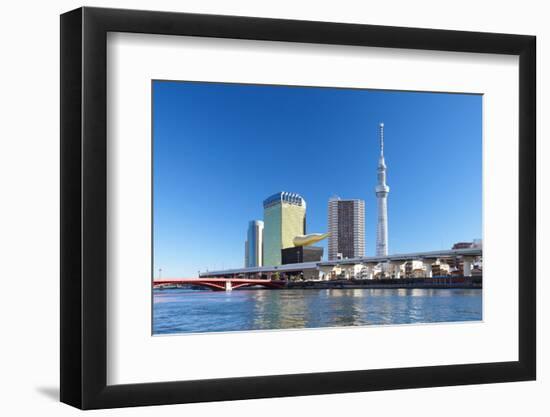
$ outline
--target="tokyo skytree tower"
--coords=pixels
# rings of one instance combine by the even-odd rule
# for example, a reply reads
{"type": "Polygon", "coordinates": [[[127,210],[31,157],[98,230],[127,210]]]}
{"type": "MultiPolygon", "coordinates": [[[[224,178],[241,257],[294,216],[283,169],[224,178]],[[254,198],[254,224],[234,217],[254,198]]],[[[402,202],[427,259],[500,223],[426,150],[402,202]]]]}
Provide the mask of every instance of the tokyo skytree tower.
{"type": "Polygon", "coordinates": [[[388,256],[388,231],[387,208],[387,197],[390,189],[386,182],[386,166],[384,158],[384,124],[380,122],[379,127],[380,153],[377,170],[377,185],[375,189],[377,198],[378,217],[377,222],[377,231],[376,256],[388,256]]]}

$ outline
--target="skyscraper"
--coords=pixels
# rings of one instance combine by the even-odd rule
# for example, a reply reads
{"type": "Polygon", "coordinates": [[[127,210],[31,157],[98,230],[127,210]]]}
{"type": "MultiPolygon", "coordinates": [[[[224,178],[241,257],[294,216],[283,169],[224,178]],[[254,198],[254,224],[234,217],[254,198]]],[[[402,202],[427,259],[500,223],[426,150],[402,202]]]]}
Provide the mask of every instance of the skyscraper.
{"type": "Polygon", "coordinates": [[[297,193],[279,192],[269,197],[263,202],[264,210],[264,243],[263,266],[274,266],[282,264],[282,260],[281,249],[288,248],[294,246],[293,239],[297,236],[306,234],[306,201],[297,193]]]}
{"type": "Polygon", "coordinates": [[[377,226],[376,256],[388,256],[388,231],[387,208],[387,197],[390,190],[386,183],[386,166],[384,158],[384,124],[380,123],[379,128],[380,154],[377,171],[377,185],[375,189],[377,198],[378,211],[377,226]]]}
{"type": "Polygon", "coordinates": [[[249,222],[247,234],[247,239],[245,245],[245,267],[255,267],[263,265],[263,240],[264,222],[260,220],[253,220],[249,222]]]}
{"type": "Polygon", "coordinates": [[[339,255],[343,258],[351,258],[360,257],[365,255],[365,204],[364,200],[356,199],[347,199],[343,200],[338,197],[334,197],[329,200],[328,207],[328,226],[330,235],[328,241],[328,259],[333,260],[338,259],[339,255]]]}

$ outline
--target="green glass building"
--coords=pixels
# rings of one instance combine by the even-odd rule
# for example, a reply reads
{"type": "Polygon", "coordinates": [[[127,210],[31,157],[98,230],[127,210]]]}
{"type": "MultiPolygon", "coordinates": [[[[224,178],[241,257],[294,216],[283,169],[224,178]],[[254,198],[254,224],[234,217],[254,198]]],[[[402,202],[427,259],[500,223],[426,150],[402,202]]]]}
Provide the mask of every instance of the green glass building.
{"type": "Polygon", "coordinates": [[[293,241],[294,237],[306,234],[306,205],[305,201],[299,194],[284,192],[280,192],[269,197],[263,202],[264,210],[264,229],[263,252],[263,266],[277,266],[282,264],[282,249],[287,248],[294,247],[293,241]]]}

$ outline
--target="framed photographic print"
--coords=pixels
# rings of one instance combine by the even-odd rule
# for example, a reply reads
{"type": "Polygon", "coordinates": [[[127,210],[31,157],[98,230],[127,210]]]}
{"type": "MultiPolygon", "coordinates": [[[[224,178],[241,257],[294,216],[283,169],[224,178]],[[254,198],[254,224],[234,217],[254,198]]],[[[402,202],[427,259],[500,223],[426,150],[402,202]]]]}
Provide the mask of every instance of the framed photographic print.
{"type": "Polygon", "coordinates": [[[531,380],[536,376],[535,175],[535,38],[531,36],[146,11],[82,8],[61,15],[61,401],[85,409],[531,380]]]}

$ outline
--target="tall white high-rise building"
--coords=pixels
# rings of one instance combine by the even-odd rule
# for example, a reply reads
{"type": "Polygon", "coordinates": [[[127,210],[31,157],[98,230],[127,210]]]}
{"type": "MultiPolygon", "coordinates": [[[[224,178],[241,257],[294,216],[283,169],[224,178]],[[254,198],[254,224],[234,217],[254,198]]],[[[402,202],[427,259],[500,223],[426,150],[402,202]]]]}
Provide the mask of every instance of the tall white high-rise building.
{"type": "Polygon", "coordinates": [[[384,156],[384,124],[380,122],[379,127],[380,153],[377,170],[377,185],[375,189],[377,198],[378,213],[377,222],[376,256],[388,256],[388,230],[387,207],[387,199],[390,189],[386,182],[386,166],[384,156]]]}
{"type": "Polygon", "coordinates": [[[257,267],[263,265],[263,242],[264,222],[259,220],[253,220],[249,222],[247,234],[247,239],[245,243],[245,267],[257,267]]]}
{"type": "Polygon", "coordinates": [[[328,207],[328,230],[330,234],[328,241],[328,260],[335,260],[339,258],[353,258],[360,257],[365,255],[365,204],[364,200],[356,199],[341,199],[338,197],[333,197],[329,200],[328,207]]]}

